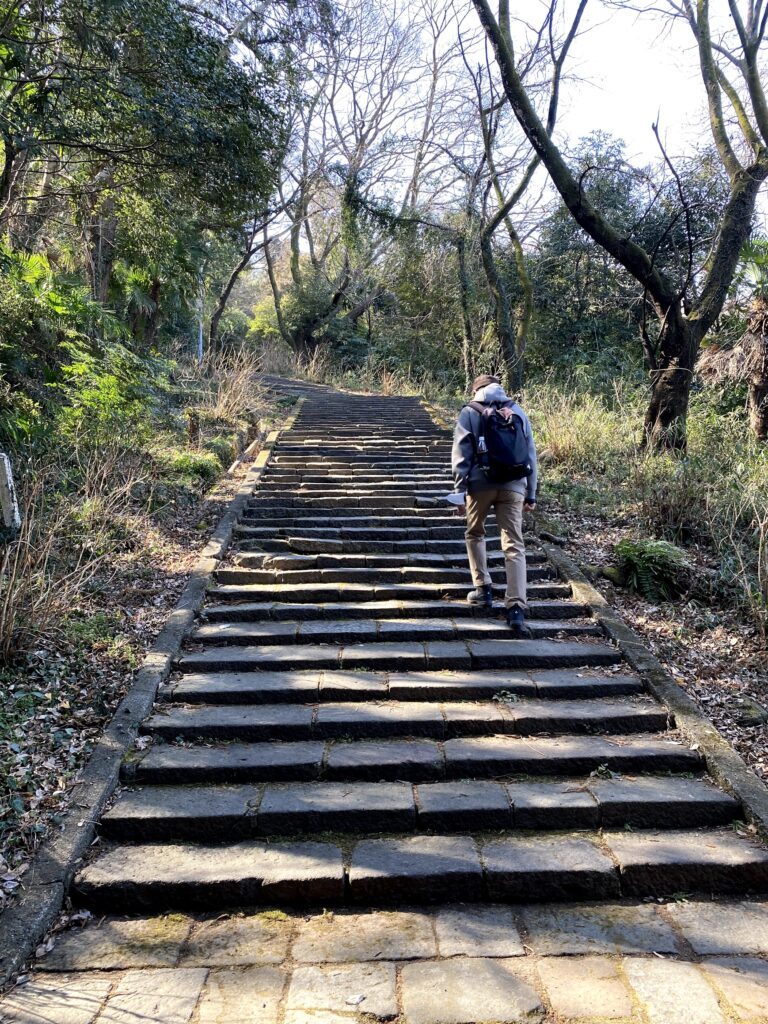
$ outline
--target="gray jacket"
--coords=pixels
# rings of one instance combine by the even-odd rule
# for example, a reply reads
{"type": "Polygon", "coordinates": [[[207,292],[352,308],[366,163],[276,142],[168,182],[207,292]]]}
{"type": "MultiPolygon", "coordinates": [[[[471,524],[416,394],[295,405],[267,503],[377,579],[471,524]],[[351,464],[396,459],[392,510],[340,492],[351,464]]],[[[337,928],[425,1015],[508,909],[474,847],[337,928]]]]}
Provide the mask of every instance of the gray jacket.
{"type": "Polygon", "coordinates": [[[475,459],[475,445],[480,431],[480,413],[466,406],[462,409],[454,431],[452,454],[452,470],[454,482],[454,491],[458,493],[464,492],[473,493],[484,490],[495,489],[509,489],[525,495],[527,500],[534,501],[536,497],[538,477],[536,449],[531,425],[525,413],[516,403],[510,402],[510,407],[521,418],[528,441],[528,457],[534,471],[528,477],[501,484],[491,484],[475,459]]]}

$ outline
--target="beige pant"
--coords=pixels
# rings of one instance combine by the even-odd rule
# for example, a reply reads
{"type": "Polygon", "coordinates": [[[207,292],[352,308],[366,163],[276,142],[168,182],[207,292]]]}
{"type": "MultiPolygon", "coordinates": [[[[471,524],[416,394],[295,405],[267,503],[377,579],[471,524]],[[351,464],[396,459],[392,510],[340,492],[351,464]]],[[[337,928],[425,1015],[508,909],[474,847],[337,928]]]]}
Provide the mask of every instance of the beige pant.
{"type": "Polygon", "coordinates": [[[523,514],[524,494],[508,489],[489,489],[466,495],[467,526],[465,533],[466,545],[472,578],[475,586],[492,583],[487,566],[485,531],[485,521],[490,508],[494,508],[501,536],[501,546],[504,554],[507,583],[505,602],[507,609],[516,603],[527,607],[525,547],[523,537],[523,514]]]}

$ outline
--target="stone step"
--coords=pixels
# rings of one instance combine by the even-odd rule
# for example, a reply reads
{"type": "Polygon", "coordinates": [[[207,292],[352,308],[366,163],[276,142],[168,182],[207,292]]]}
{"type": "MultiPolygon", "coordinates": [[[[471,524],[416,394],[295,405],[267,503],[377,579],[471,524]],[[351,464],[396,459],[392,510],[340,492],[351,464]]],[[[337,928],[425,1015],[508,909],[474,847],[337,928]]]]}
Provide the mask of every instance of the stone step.
{"type": "Polygon", "coordinates": [[[210,705],[181,706],[169,705],[142,723],[141,731],[169,741],[181,738],[263,741],[344,738],[385,738],[415,736],[450,740],[456,737],[555,734],[624,734],[665,730],[669,723],[668,711],[647,697],[566,701],[520,699],[514,702],[471,702],[447,703],[390,701],[357,703],[210,705]]]}
{"type": "Polygon", "coordinates": [[[443,742],[424,738],[403,740],[278,742],[206,744],[201,746],[156,744],[146,751],[133,754],[123,763],[122,776],[125,781],[147,784],[183,784],[323,780],[352,782],[389,780],[419,782],[479,778],[552,777],[597,774],[598,778],[615,773],[699,773],[705,766],[701,755],[678,742],[660,736],[636,734],[615,738],[592,736],[537,737],[535,741],[519,736],[473,737],[443,742]]]}
{"type": "MultiPolygon", "coordinates": [[[[269,536],[259,535],[253,538],[247,526],[235,530],[237,552],[264,554],[297,554],[344,555],[359,554],[374,557],[380,554],[396,555],[404,562],[412,563],[411,554],[434,554],[451,556],[456,566],[468,566],[464,539],[355,540],[303,536],[300,525],[295,531],[287,530],[283,536],[269,536]]],[[[498,539],[490,536],[487,554],[490,564],[501,564],[503,560],[498,539]]],[[[533,562],[541,562],[541,557],[534,556],[533,562]]]]}
{"type": "MultiPolygon", "coordinates": [[[[243,518],[237,531],[238,535],[255,539],[262,537],[266,538],[299,536],[306,539],[347,540],[357,541],[376,540],[400,541],[407,540],[453,540],[464,544],[465,526],[456,518],[441,525],[429,525],[413,527],[385,526],[368,525],[360,526],[329,525],[313,527],[297,526],[289,523],[266,525],[262,524],[258,516],[243,518]]],[[[488,525],[486,533],[487,538],[492,541],[499,537],[498,529],[493,525],[488,525]]]]}
{"type": "Polygon", "coordinates": [[[380,906],[465,901],[528,902],[668,895],[670,891],[725,893],[768,889],[768,852],[728,830],[701,830],[595,833],[479,838],[471,836],[431,836],[360,839],[346,852],[332,842],[266,842],[254,840],[219,846],[138,844],[108,848],[76,877],[73,888],[77,902],[99,912],[131,913],[171,909],[216,909],[251,905],[332,906],[347,903],[380,906]]]}
{"type": "MultiPolygon", "coordinates": [[[[466,641],[484,639],[509,639],[509,627],[503,619],[479,618],[453,620],[447,619],[364,619],[267,622],[220,621],[203,625],[194,630],[189,639],[194,644],[201,643],[209,646],[262,644],[279,646],[308,644],[357,643],[427,641],[466,641]]],[[[538,620],[528,617],[527,625],[534,639],[563,637],[604,636],[603,628],[593,619],[571,620],[558,619],[538,620]]]]}
{"type": "Polygon", "coordinates": [[[511,668],[559,668],[618,664],[622,659],[617,649],[596,640],[572,641],[506,639],[447,642],[439,641],[391,643],[384,642],[341,645],[327,644],[284,646],[253,645],[209,648],[200,652],[184,652],[177,663],[181,671],[288,669],[316,668],[323,669],[416,670],[511,668]]]}
{"type": "MultiPolygon", "coordinates": [[[[430,585],[451,583],[467,585],[468,568],[455,569],[447,566],[437,567],[422,567],[405,564],[398,568],[373,567],[315,568],[306,570],[298,569],[273,570],[267,569],[227,568],[217,570],[213,576],[217,585],[246,585],[276,583],[288,584],[313,583],[397,583],[422,582],[430,585]]],[[[556,578],[554,567],[548,564],[527,566],[527,580],[532,581],[552,579],[556,578]]],[[[489,572],[497,583],[504,579],[504,570],[502,565],[489,565],[489,572]]]]}
{"type": "Polygon", "coordinates": [[[268,836],[310,835],[325,832],[361,834],[380,833],[555,830],[611,828],[679,828],[725,826],[742,815],[740,803],[714,787],[708,780],[661,777],[602,780],[589,777],[564,781],[498,783],[488,780],[417,784],[403,782],[375,783],[285,783],[281,784],[136,787],[124,791],[102,819],[100,831],[107,840],[134,842],[179,841],[217,842],[268,836]]]}
{"type": "MultiPolygon", "coordinates": [[[[238,568],[254,568],[270,570],[349,568],[355,569],[364,568],[464,568],[466,572],[467,562],[466,553],[424,552],[409,553],[406,558],[400,553],[304,553],[286,551],[272,554],[258,553],[236,554],[234,561],[238,568]]],[[[540,565],[546,563],[546,557],[542,551],[534,550],[526,553],[527,565],[540,565]]],[[[500,551],[490,551],[487,557],[489,567],[504,568],[504,554],[500,551]]],[[[286,543],[293,544],[295,538],[290,538],[286,543]]]]}
{"type": "MultiPolygon", "coordinates": [[[[385,619],[419,617],[423,620],[435,618],[467,619],[495,617],[503,622],[503,609],[497,605],[491,612],[465,601],[443,601],[382,601],[360,602],[329,602],[322,604],[304,604],[276,603],[271,601],[259,602],[209,604],[204,609],[203,618],[210,622],[250,622],[300,620],[304,621],[356,619],[385,619]]],[[[562,599],[529,601],[527,615],[532,619],[556,620],[587,616],[591,613],[588,606],[562,599]]]]}
{"type": "Polygon", "coordinates": [[[635,675],[624,672],[610,672],[563,670],[523,673],[502,672],[380,673],[305,670],[281,672],[247,672],[191,673],[175,679],[160,689],[159,697],[161,701],[192,704],[262,704],[383,700],[416,701],[439,701],[513,699],[520,696],[570,700],[600,697],[636,695],[644,691],[643,682],[635,675]]]}
{"type": "MultiPolygon", "coordinates": [[[[305,584],[300,587],[286,584],[214,585],[208,592],[209,598],[219,601],[244,601],[264,599],[278,601],[283,597],[293,603],[360,602],[376,601],[421,600],[432,602],[439,598],[465,600],[471,585],[466,582],[462,585],[445,583],[436,585],[416,584],[379,584],[321,583],[305,584]]],[[[533,582],[527,587],[528,601],[571,597],[571,589],[568,584],[552,582],[533,582]]],[[[503,598],[506,587],[502,584],[495,584],[493,588],[494,598],[503,598]]]]}
{"type": "MultiPolygon", "coordinates": [[[[453,508],[445,502],[444,506],[440,506],[407,510],[388,510],[382,513],[375,510],[361,510],[357,508],[337,508],[334,513],[333,522],[340,527],[366,524],[388,526],[395,520],[402,528],[434,525],[449,524],[458,518],[453,508]]],[[[247,508],[257,511],[261,525],[282,525],[303,524],[307,526],[325,527],[328,523],[328,516],[307,508],[299,508],[271,503],[263,503],[257,498],[251,498],[247,508]]],[[[487,521],[494,522],[495,518],[491,513],[487,521]]]]}

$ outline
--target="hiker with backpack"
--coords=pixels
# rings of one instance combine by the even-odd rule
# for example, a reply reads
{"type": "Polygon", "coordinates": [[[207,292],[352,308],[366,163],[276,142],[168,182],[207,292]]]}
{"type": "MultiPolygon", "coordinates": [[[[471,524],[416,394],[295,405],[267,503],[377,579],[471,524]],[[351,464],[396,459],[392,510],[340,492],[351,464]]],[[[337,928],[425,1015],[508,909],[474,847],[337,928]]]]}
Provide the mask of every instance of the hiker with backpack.
{"type": "Polygon", "coordinates": [[[507,580],[505,603],[507,623],[517,637],[530,637],[530,631],[525,623],[525,611],[527,607],[525,547],[523,537],[523,512],[534,510],[536,503],[537,477],[536,449],[530,422],[522,409],[506,395],[498,377],[485,374],[476,378],[472,385],[473,400],[462,409],[455,427],[452,454],[452,467],[455,494],[465,502],[458,504],[458,512],[467,518],[465,537],[470,569],[475,588],[466,596],[469,602],[489,609],[493,607],[491,578],[486,562],[485,521],[490,509],[494,509],[500,532],[507,580]]]}

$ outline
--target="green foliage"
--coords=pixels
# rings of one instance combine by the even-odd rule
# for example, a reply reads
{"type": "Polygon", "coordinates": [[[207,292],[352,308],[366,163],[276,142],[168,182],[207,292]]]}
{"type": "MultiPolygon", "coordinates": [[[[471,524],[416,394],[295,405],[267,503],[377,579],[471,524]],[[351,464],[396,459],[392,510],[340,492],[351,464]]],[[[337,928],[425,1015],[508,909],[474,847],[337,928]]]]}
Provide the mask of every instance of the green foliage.
{"type": "Polygon", "coordinates": [[[684,551],[665,540],[645,539],[635,540],[625,539],[615,544],[614,551],[619,569],[628,586],[650,600],[670,600],[684,591],[687,584],[688,572],[688,564],[684,551]]]}
{"type": "Polygon", "coordinates": [[[169,455],[166,460],[166,464],[169,471],[179,477],[193,479],[205,485],[209,485],[215,481],[221,473],[222,464],[217,455],[209,451],[178,451],[169,455]]]}

